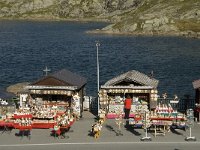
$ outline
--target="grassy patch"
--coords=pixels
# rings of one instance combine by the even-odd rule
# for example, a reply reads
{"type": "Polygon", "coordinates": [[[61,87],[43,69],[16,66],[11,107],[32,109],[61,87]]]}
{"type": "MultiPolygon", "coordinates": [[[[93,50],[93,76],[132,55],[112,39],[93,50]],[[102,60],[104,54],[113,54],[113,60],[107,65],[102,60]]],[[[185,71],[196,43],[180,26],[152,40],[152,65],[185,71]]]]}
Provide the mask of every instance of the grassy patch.
{"type": "Polygon", "coordinates": [[[196,32],[200,32],[200,23],[193,20],[180,20],[176,22],[176,26],[178,27],[180,31],[184,31],[189,30],[196,32]]]}
{"type": "Polygon", "coordinates": [[[12,5],[2,2],[0,2],[0,8],[6,7],[10,8],[11,6],[12,5]]]}
{"type": "Polygon", "coordinates": [[[113,27],[115,29],[122,29],[124,25],[124,23],[122,22],[118,22],[120,23],[116,23],[113,27]]]}
{"type": "Polygon", "coordinates": [[[187,10],[191,10],[196,7],[200,7],[200,4],[199,0],[186,0],[181,3],[181,7],[178,11],[179,13],[183,13],[189,11],[187,10]],[[197,6],[198,4],[199,6],[197,6]]]}
{"type": "Polygon", "coordinates": [[[147,1],[141,6],[136,10],[136,13],[141,13],[151,8],[160,2],[157,0],[149,0],[151,1],[147,1]]]}

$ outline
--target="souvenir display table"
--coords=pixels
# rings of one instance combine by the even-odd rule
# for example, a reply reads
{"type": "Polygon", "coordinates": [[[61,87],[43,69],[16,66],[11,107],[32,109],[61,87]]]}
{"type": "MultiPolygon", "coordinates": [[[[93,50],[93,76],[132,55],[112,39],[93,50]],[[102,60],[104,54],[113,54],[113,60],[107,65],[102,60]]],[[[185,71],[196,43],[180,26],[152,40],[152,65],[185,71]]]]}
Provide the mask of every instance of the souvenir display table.
{"type": "MultiPolygon", "coordinates": [[[[170,131],[170,127],[172,126],[178,128],[182,128],[186,126],[186,120],[187,120],[184,114],[179,113],[172,108],[170,104],[166,105],[164,105],[158,104],[158,105],[154,111],[151,111],[150,115],[149,113],[149,117],[150,123],[149,121],[150,127],[150,129],[153,129],[155,137],[158,135],[164,135],[168,132],[170,131]]],[[[144,123],[144,119],[143,121],[144,115],[140,109],[137,109],[137,110],[134,116],[129,118],[129,125],[133,125],[135,127],[143,127],[144,123]]]]}
{"type": "MultiPolygon", "coordinates": [[[[109,119],[113,119],[117,117],[118,115],[118,110],[121,110],[119,111],[124,112],[124,99],[126,99],[119,96],[115,96],[115,97],[111,99],[109,104],[108,109],[109,110],[107,114],[106,115],[107,118],[109,119]]],[[[133,101],[132,103],[129,117],[131,118],[135,118],[134,117],[136,113],[142,111],[140,110],[144,110],[144,111],[148,109],[148,103],[144,100],[140,99],[140,101],[137,97],[133,97],[133,101]]],[[[123,116],[124,118],[124,113],[123,116]]]]}
{"type": "Polygon", "coordinates": [[[53,128],[55,124],[54,120],[53,122],[47,121],[41,121],[41,123],[38,119],[37,121],[33,121],[32,126],[34,129],[46,129],[53,128]]]}
{"type": "Polygon", "coordinates": [[[15,113],[13,116],[14,121],[13,126],[14,128],[19,130],[18,136],[19,134],[22,138],[24,138],[22,137],[26,135],[30,140],[31,133],[30,135],[32,128],[32,118],[33,118],[32,114],[26,113],[15,113]]]}
{"type": "MultiPolygon", "coordinates": [[[[29,108],[25,107],[26,108],[21,108],[15,111],[14,114],[10,115],[9,114],[9,118],[3,119],[0,122],[0,127],[4,127],[4,129],[7,129],[8,127],[18,129],[21,131],[29,130],[38,128],[39,129],[47,129],[54,128],[55,125],[59,125],[60,127],[64,129],[65,128],[66,130],[70,128],[70,126],[74,123],[75,119],[74,115],[72,114],[70,110],[66,111],[57,108],[57,106],[58,105],[52,104],[54,107],[50,109],[46,109],[46,107],[40,107],[42,108],[37,107],[33,108],[29,108]]],[[[62,105],[60,104],[59,106],[63,106],[63,103],[62,105]]],[[[66,106],[65,103],[64,106],[66,106]]]]}
{"type": "Polygon", "coordinates": [[[13,118],[15,119],[13,125],[13,126],[15,129],[19,129],[20,131],[31,130],[32,128],[32,115],[30,114],[14,114],[13,118]]]}
{"type": "Polygon", "coordinates": [[[61,125],[55,124],[54,123],[53,130],[51,132],[54,137],[57,137],[55,136],[59,137],[61,134],[63,138],[65,138],[65,134],[70,128],[73,124],[75,120],[71,120],[73,121],[68,122],[68,124],[63,125],[59,124],[61,125]]]}
{"type": "Polygon", "coordinates": [[[170,130],[170,126],[172,126],[176,125],[177,127],[184,126],[185,126],[186,120],[185,116],[183,115],[185,114],[180,114],[178,113],[174,114],[165,112],[165,114],[158,113],[155,115],[154,113],[150,118],[152,125],[153,129],[154,127],[154,133],[155,137],[158,135],[165,135],[167,131],[168,133],[170,130]]]}
{"type": "Polygon", "coordinates": [[[150,118],[152,126],[151,126],[154,130],[154,136],[156,137],[158,135],[165,135],[167,131],[168,133],[170,128],[170,127],[172,124],[172,120],[169,118],[150,118]]]}

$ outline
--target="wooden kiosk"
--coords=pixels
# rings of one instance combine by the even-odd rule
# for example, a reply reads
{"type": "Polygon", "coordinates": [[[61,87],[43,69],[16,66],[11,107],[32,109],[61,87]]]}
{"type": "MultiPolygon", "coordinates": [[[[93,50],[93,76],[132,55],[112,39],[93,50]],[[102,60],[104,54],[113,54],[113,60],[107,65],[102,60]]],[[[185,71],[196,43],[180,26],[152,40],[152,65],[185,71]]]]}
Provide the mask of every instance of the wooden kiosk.
{"type": "Polygon", "coordinates": [[[143,110],[147,109],[151,110],[156,108],[157,102],[157,88],[159,81],[155,79],[152,77],[146,75],[135,70],[131,70],[112,79],[108,81],[103,85],[101,86],[99,94],[100,100],[100,108],[101,110],[105,110],[107,118],[115,118],[116,116],[116,109],[120,109],[123,113],[124,104],[124,100],[127,94],[131,95],[132,98],[134,103],[133,104],[131,108],[130,117],[133,117],[137,109],[143,109],[143,110]]]}
{"type": "Polygon", "coordinates": [[[69,123],[70,118],[74,117],[70,117],[71,113],[75,114],[76,118],[82,117],[83,106],[84,88],[86,84],[86,79],[80,76],[65,69],[59,71],[45,76],[37,81],[32,83],[25,88],[27,92],[22,92],[20,95],[20,109],[18,113],[23,110],[25,114],[29,113],[33,115],[33,128],[52,128],[55,124],[55,122],[62,122],[62,118],[69,123]]]}

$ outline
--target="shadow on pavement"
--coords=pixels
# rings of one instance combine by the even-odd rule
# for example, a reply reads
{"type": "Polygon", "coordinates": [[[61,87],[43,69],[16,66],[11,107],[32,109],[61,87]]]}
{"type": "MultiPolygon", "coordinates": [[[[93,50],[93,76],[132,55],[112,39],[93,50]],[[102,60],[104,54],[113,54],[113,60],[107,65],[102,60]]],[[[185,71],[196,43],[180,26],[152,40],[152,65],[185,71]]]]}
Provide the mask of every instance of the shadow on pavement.
{"type": "Polygon", "coordinates": [[[117,137],[118,136],[123,136],[123,132],[122,134],[121,130],[116,130],[111,126],[107,124],[106,123],[105,128],[110,131],[115,133],[117,137]]]}
{"type": "Polygon", "coordinates": [[[5,133],[9,133],[10,134],[11,133],[13,128],[9,127],[5,127],[7,126],[3,127],[0,127],[0,130],[1,134],[5,133]]]}
{"type": "Polygon", "coordinates": [[[20,136],[18,137],[25,136],[30,136],[30,134],[31,134],[29,130],[25,130],[27,131],[20,131],[17,133],[15,133],[15,136],[20,136]]]}
{"type": "Polygon", "coordinates": [[[179,135],[183,135],[183,133],[179,132],[174,128],[170,128],[170,131],[174,134],[179,135]]]}
{"type": "Polygon", "coordinates": [[[129,125],[125,125],[125,129],[130,132],[132,133],[136,136],[141,136],[142,134],[135,130],[134,127],[133,127],[129,125]]]}

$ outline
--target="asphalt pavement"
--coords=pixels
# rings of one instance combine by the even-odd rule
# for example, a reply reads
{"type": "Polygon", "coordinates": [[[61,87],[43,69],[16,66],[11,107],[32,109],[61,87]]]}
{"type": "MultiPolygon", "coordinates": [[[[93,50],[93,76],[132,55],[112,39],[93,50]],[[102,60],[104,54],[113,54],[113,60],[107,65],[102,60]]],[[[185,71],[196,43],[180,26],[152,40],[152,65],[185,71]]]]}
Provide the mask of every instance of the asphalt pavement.
{"type": "Polygon", "coordinates": [[[47,150],[56,149],[60,150],[65,149],[89,149],[96,149],[94,150],[103,149],[116,149],[114,150],[123,149],[143,149],[143,150],[151,148],[157,149],[168,150],[200,150],[200,124],[195,123],[192,129],[192,135],[197,139],[194,142],[190,141],[185,141],[185,138],[189,136],[189,130],[185,130],[177,129],[171,130],[164,135],[159,135],[155,137],[153,131],[149,131],[148,135],[153,140],[149,141],[141,141],[141,138],[145,136],[145,132],[144,129],[138,128],[136,129],[131,127],[127,128],[124,120],[124,123],[121,129],[121,135],[117,134],[120,133],[116,124],[115,119],[110,119],[105,121],[99,138],[97,139],[90,135],[90,131],[96,119],[94,115],[87,111],[85,111],[82,118],[74,123],[70,130],[66,134],[66,138],[60,138],[54,137],[50,135],[52,129],[32,129],[30,139],[26,136],[22,137],[17,135],[18,130],[14,129],[11,132],[7,131],[0,134],[0,150],[19,150],[27,149],[31,150],[36,148],[42,150],[42,149],[47,150]]]}

